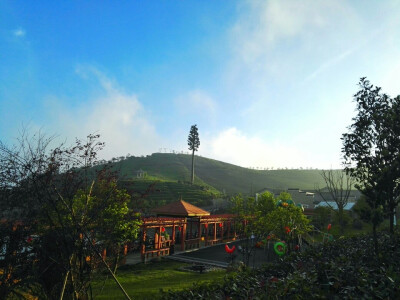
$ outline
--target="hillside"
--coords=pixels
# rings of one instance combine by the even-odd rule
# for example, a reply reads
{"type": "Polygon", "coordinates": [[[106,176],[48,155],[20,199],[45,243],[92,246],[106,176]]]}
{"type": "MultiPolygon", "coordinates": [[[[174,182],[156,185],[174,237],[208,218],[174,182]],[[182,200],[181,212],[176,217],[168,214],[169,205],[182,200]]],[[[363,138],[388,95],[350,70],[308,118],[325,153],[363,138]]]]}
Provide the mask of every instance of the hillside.
{"type": "MultiPolygon", "coordinates": [[[[257,192],[265,188],[285,189],[289,188],[312,189],[318,184],[323,187],[324,183],[320,175],[320,170],[254,170],[241,167],[208,158],[195,156],[195,184],[200,185],[207,186],[213,191],[212,187],[227,194],[234,194],[239,193],[248,194],[257,192]]],[[[154,179],[164,181],[182,182],[190,182],[191,159],[191,155],[179,154],[155,153],[146,157],[130,157],[121,161],[114,163],[114,167],[118,170],[125,179],[135,179],[137,170],[141,170],[145,171],[147,175],[147,179],[154,179]]]]}
{"type": "Polygon", "coordinates": [[[177,200],[182,199],[192,204],[200,207],[204,207],[212,205],[212,199],[220,197],[220,193],[214,189],[209,189],[208,187],[197,185],[193,185],[169,181],[152,180],[142,179],[135,180],[124,180],[120,181],[120,186],[127,190],[129,194],[133,196],[132,199],[136,202],[132,204],[135,207],[139,207],[145,212],[155,207],[158,207],[177,200]]]}

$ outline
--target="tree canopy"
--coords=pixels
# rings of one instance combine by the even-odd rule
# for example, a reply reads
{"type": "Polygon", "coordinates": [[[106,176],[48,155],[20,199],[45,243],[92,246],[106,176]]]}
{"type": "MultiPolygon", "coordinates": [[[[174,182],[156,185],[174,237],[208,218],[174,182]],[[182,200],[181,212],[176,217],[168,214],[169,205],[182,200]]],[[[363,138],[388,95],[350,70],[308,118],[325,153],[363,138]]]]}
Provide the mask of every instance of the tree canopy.
{"type": "MultiPolygon", "coordinates": [[[[0,275],[0,293],[1,297],[24,291],[25,287],[29,289],[29,293],[43,299],[50,298],[86,299],[90,297],[92,274],[97,269],[106,268],[115,277],[110,268],[111,262],[106,263],[99,252],[106,247],[113,252],[113,256],[117,258],[121,250],[122,244],[135,239],[139,230],[140,220],[130,207],[130,197],[127,192],[118,188],[116,174],[107,167],[96,167],[97,154],[105,144],[99,141],[99,135],[89,135],[86,141],[77,140],[73,146],[67,147],[61,145],[52,150],[48,147],[54,140],[39,134],[29,137],[24,133],[16,146],[10,147],[0,144],[0,210],[5,221],[0,226],[1,232],[0,247],[10,254],[4,262],[7,270],[6,278],[0,275]],[[25,266],[30,266],[27,271],[25,266]]],[[[114,260],[115,267],[119,261],[114,260]]]]}
{"type": "Polygon", "coordinates": [[[195,124],[196,125],[192,125],[190,130],[188,138],[188,142],[189,150],[196,151],[197,151],[200,145],[200,141],[198,131],[197,125],[195,124]]]}
{"type": "Polygon", "coordinates": [[[366,200],[372,209],[374,232],[382,217],[377,216],[383,212],[390,217],[390,231],[393,232],[393,226],[394,210],[399,202],[400,188],[399,182],[400,176],[400,96],[392,98],[381,92],[381,87],[375,87],[364,77],[359,82],[360,90],[353,96],[356,103],[357,115],[353,118],[353,122],[348,128],[348,132],[342,135],[343,146],[342,150],[343,154],[346,172],[357,180],[356,187],[366,196],[366,200]]]}

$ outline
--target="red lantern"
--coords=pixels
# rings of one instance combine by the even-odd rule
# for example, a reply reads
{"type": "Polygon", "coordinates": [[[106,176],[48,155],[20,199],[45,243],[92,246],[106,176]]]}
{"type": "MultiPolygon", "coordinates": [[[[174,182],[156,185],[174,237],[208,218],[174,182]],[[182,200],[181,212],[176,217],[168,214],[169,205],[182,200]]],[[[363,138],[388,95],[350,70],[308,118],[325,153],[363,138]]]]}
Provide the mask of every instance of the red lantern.
{"type": "Polygon", "coordinates": [[[219,227],[222,227],[222,223],[219,223],[219,227]]]}
{"type": "Polygon", "coordinates": [[[182,229],[181,225],[180,227],[179,225],[178,230],[181,231],[182,229]]]}
{"type": "Polygon", "coordinates": [[[206,224],[208,223],[204,224],[204,226],[207,230],[208,227],[208,224],[206,224]]]}
{"type": "Polygon", "coordinates": [[[235,246],[234,244],[232,248],[228,248],[230,247],[226,244],[225,246],[225,250],[228,254],[232,254],[235,250],[235,246]]]}
{"type": "Polygon", "coordinates": [[[285,230],[287,234],[289,234],[291,230],[290,229],[288,226],[285,226],[285,230]]]}
{"type": "Polygon", "coordinates": [[[328,224],[327,228],[328,232],[331,228],[331,224],[328,224]]]}
{"type": "Polygon", "coordinates": [[[165,232],[165,228],[163,227],[161,227],[161,232],[165,232]]]}

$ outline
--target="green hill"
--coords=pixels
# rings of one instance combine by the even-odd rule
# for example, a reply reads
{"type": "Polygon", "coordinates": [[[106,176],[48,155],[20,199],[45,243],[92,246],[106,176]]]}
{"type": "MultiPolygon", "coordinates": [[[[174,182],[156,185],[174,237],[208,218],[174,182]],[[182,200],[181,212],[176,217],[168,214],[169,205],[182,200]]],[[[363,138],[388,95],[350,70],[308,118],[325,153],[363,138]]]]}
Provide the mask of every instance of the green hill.
{"type": "MultiPolygon", "coordinates": [[[[321,187],[325,185],[320,175],[320,170],[254,170],[241,167],[208,158],[195,156],[195,184],[201,186],[206,186],[211,191],[217,193],[216,189],[227,194],[234,194],[239,193],[248,194],[257,192],[265,188],[285,189],[289,188],[310,189],[314,189],[315,184],[319,184],[321,187]]],[[[126,180],[132,180],[136,178],[138,170],[143,170],[147,175],[146,179],[180,183],[190,182],[191,159],[191,155],[178,154],[155,153],[146,157],[130,157],[115,163],[114,166],[126,180]]]]}

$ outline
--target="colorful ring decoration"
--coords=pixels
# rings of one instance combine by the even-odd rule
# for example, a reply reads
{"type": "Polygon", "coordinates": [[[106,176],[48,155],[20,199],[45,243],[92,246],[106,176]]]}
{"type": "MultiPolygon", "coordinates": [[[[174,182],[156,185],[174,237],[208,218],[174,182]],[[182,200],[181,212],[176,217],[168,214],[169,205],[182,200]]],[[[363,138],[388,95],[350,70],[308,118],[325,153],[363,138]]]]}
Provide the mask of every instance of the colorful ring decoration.
{"type": "Polygon", "coordinates": [[[286,250],[286,244],[282,242],[276,242],[274,245],[274,251],[275,251],[277,255],[281,256],[285,254],[286,250]]]}

